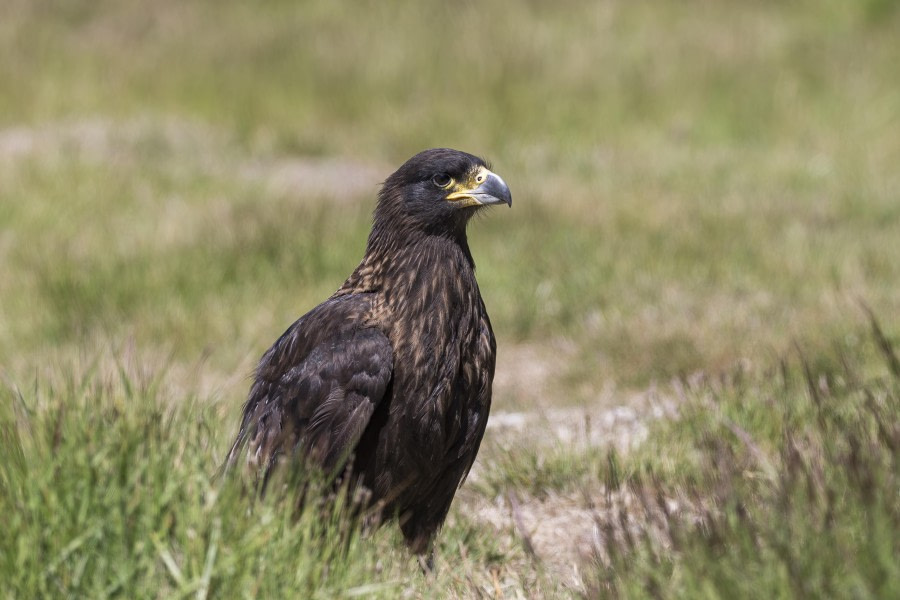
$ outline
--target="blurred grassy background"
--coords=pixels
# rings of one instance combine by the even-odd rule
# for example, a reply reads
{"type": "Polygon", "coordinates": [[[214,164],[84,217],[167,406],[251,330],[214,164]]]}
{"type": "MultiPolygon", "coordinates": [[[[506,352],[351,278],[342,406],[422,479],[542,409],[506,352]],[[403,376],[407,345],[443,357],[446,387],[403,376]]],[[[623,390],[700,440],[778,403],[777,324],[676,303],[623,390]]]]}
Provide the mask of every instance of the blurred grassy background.
{"type": "MultiPolygon", "coordinates": [[[[523,346],[537,359],[564,357],[542,406],[594,402],[604,385],[638,389],[685,373],[724,373],[739,365],[771,365],[800,342],[815,363],[835,345],[858,349],[864,320],[856,302],[863,299],[896,332],[900,295],[900,8],[891,0],[728,1],[400,2],[184,2],[5,0],[0,21],[0,372],[6,381],[25,388],[100,353],[128,351],[149,369],[167,370],[169,384],[208,392],[220,405],[223,431],[213,444],[223,450],[257,357],[289,323],[339,286],[361,257],[378,183],[400,163],[423,147],[450,146],[486,156],[513,189],[513,209],[492,211],[469,228],[481,287],[500,340],[501,367],[519,373],[538,366],[502,361],[523,346]]],[[[529,403],[502,387],[496,400],[500,409],[529,403]]]]}
{"type": "Polygon", "coordinates": [[[13,2],[0,26],[0,120],[3,313],[1,362],[89,336],[129,336],[187,360],[208,348],[224,370],[261,351],[279,329],[338,285],[360,256],[377,183],[407,157],[424,147],[451,146],[486,155],[514,188],[516,206],[478,221],[471,234],[483,289],[502,342],[565,338],[576,342],[582,374],[636,385],[684,371],[725,368],[743,356],[783,352],[794,336],[826,338],[856,315],[847,299],[863,297],[884,315],[898,309],[900,138],[900,72],[896,69],[898,18],[892,2],[694,2],[690,8],[668,2],[464,3],[268,3],[258,7],[236,2],[13,2]],[[271,179],[307,166],[279,189],[271,179]]]}

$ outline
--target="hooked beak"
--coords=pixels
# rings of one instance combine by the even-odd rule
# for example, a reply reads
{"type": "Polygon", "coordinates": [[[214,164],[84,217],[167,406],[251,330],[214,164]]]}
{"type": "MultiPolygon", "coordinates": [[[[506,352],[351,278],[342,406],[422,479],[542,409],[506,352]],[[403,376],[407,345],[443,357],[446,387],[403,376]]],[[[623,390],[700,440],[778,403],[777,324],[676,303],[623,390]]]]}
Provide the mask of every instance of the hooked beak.
{"type": "Polygon", "coordinates": [[[456,203],[461,207],[491,205],[504,203],[511,207],[512,200],[510,190],[502,178],[486,168],[481,167],[476,174],[471,183],[474,187],[462,184],[458,185],[454,192],[446,196],[447,200],[456,203]]]}

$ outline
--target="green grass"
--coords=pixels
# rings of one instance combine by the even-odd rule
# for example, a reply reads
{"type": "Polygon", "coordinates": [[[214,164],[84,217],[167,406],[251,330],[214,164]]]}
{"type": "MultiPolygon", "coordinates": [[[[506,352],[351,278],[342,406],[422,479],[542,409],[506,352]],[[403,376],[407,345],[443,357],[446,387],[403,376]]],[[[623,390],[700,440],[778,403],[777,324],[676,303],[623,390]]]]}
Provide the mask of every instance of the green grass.
{"type": "Polygon", "coordinates": [[[629,597],[830,597],[891,598],[900,593],[900,567],[897,562],[900,507],[897,496],[900,479],[900,365],[892,348],[892,368],[870,377],[861,373],[855,356],[832,370],[816,371],[808,365],[794,365],[762,382],[758,378],[721,385],[701,384],[691,389],[681,422],[646,445],[644,459],[623,485],[637,501],[597,518],[606,540],[594,571],[593,593],[629,597]],[[669,505],[673,497],[682,502],[682,513],[669,505]]]}
{"type": "MultiPolygon", "coordinates": [[[[385,529],[364,538],[341,508],[295,510],[291,491],[271,486],[265,500],[256,502],[236,478],[213,478],[220,466],[221,423],[209,406],[192,396],[167,397],[160,379],[129,370],[128,364],[104,374],[97,361],[85,368],[70,364],[65,380],[39,384],[29,391],[8,390],[4,394],[2,422],[3,464],[0,471],[0,508],[6,516],[0,551],[3,594],[12,597],[181,597],[191,595],[206,597],[395,597],[403,591],[425,585],[415,560],[405,554],[398,534],[385,529]]],[[[471,545],[465,521],[449,528],[443,542],[455,552],[467,543],[469,561],[483,571],[493,560],[490,546],[471,545]]],[[[452,573],[443,574],[441,585],[454,585],[452,573]]]]}
{"type": "MultiPolygon", "coordinates": [[[[889,344],[897,344],[900,268],[900,70],[900,11],[892,1],[735,2],[730,0],[513,2],[266,3],[10,0],[0,21],[0,355],[2,451],[0,510],[6,520],[0,548],[0,596],[277,596],[289,589],[327,597],[344,594],[560,597],[616,592],[624,596],[809,595],[891,597],[899,577],[884,558],[896,552],[896,452],[876,424],[896,424],[896,388],[872,339],[860,300],[880,317],[889,344]],[[288,498],[256,503],[213,478],[235,427],[254,361],[288,324],[337,288],[361,257],[378,183],[398,164],[422,148],[446,145],[485,155],[513,189],[513,209],[493,210],[469,229],[480,284],[501,344],[496,411],[583,409],[599,423],[604,411],[645,390],[680,409],[678,420],[654,423],[644,445],[611,458],[607,447],[567,443],[548,429],[511,436],[491,429],[474,478],[452,511],[440,543],[437,579],[424,580],[389,528],[361,538],[341,517],[293,516],[288,498]],[[672,514],[669,535],[607,543],[596,562],[574,551],[562,575],[553,559],[575,546],[547,549],[534,531],[521,531],[507,507],[499,530],[479,515],[515,493],[526,517],[564,504],[614,515],[613,482],[624,499],[657,489],[703,519],[700,529],[672,514]],[[836,497],[832,531],[821,525],[822,498],[801,492],[813,478],[813,488],[836,497]],[[796,348],[827,386],[814,408],[796,348]],[[746,432],[760,452],[751,452],[734,432],[746,432]],[[871,474],[871,498],[854,477],[871,474]],[[528,554],[528,535],[534,535],[539,559],[528,554]]],[[[661,525],[630,504],[622,514],[653,531],[661,525]]]]}

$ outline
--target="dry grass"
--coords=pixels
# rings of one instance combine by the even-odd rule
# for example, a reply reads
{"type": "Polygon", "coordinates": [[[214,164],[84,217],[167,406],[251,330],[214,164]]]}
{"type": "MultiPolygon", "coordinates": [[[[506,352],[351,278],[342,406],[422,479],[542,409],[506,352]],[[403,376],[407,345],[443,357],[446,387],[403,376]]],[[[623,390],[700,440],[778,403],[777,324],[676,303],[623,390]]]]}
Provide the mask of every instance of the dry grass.
{"type": "MultiPolygon", "coordinates": [[[[773,531],[747,529],[766,519],[817,532],[818,522],[793,520],[757,482],[804,486],[819,455],[846,465],[852,443],[872,442],[873,417],[854,417],[849,435],[825,444],[793,366],[784,389],[772,389],[773,366],[794,361],[797,344],[829,386],[824,401],[854,406],[867,389],[888,398],[860,299],[884,320],[884,347],[896,343],[900,242],[898,18],[895,1],[670,2],[460,3],[387,1],[361,9],[328,2],[157,2],[10,0],[0,23],[0,372],[14,415],[0,413],[5,455],[21,450],[31,471],[0,471],[2,514],[30,515],[0,549],[0,579],[13,596],[83,595],[278,594],[245,563],[304,589],[366,596],[561,597],[615,591],[634,596],[691,594],[694,574],[707,572],[721,594],[729,590],[728,567],[739,560],[755,566],[747,584],[792,593],[797,578],[842,585],[816,573],[838,560],[826,551],[808,553],[809,573],[774,577],[782,556],[722,553],[684,514],[735,541],[766,547],[773,531]],[[448,145],[486,155],[513,188],[514,208],[474,222],[470,236],[480,281],[500,342],[494,418],[477,468],[454,509],[438,550],[446,569],[426,583],[387,532],[359,542],[324,580],[307,526],[244,521],[214,529],[245,506],[236,498],[212,502],[209,480],[229,440],[255,359],[289,322],[337,288],[361,256],[376,187],[395,165],[423,147],[448,145]],[[722,481],[758,512],[747,518],[700,501],[720,498],[722,481]],[[154,472],[189,490],[177,503],[145,492],[154,472]],[[792,405],[801,461],[783,455],[782,421],[792,405]],[[132,534],[107,522],[118,509],[145,520],[132,534]],[[68,456],[51,452],[58,422],[73,436],[68,456]],[[662,518],[653,508],[657,491],[685,511],[662,518]],[[795,479],[771,478],[759,458],[782,469],[799,465],[795,479]],[[623,519],[636,525],[632,537],[599,535],[623,519]],[[150,441],[139,434],[162,419],[179,421],[150,441]],[[674,553],[664,528],[679,528],[684,550],[674,553]],[[84,491],[90,474],[115,483],[84,491]],[[687,402],[689,418],[660,423],[687,402]],[[131,480],[114,479],[136,465],[147,468],[131,480]],[[223,561],[204,571],[211,547],[223,561]],[[155,516],[177,514],[183,529],[155,516]],[[733,427],[706,421],[724,413],[733,427]],[[647,522],[663,532],[642,538],[647,522]],[[580,561],[594,548],[602,561],[580,561]]],[[[897,577],[853,561],[846,579],[875,596],[897,577]]],[[[825,470],[825,489],[846,489],[846,473],[825,470]]],[[[868,525],[846,522],[836,535],[868,533],[868,525]]],[[[848,515],[869,501],[849,494],[848,515]]],[[[336,524],[321,551],[345,534],[336,524]]]]}

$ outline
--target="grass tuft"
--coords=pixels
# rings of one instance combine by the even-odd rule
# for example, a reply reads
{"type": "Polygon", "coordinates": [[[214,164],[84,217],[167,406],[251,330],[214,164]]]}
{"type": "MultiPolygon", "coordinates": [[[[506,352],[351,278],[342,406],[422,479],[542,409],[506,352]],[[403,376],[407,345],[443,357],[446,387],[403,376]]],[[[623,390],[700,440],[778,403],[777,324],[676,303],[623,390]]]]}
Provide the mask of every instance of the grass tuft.
{"type": "Polygon", "coordinates": [[[788,384],[760,381],[717,389],[704,385],[696,387],[678,422],[664,427],[689,434],[676,446],[669,437],[650,444],[656,448],[680,449],[673,462],[660,471],[657,461],[650,460],[626,482],[631,503],[614,504],[612,511],[597,517],[603,540],[594,569],[588,577],[590,594],[636,597],[856,597],[891,598],[900,593],[900,571],[897,564],[900,511],[896,495],[900,482],[900,381],[890,373],[867,378],[851,365],[830,373],[814,372],[804,360],[788,384]]]}
{"type": "Polygon", "coordinates": [[[90,372],[52,384],[40,383],[28,395],[4,390],[2,424],[3,466],[0,475],[0,508],[7,517],[0,552],[3,592],[15,597],[68,595],[102,597],[123,594],[140,597],[185,596],[213,597],[224,595],[333,597],[350,588],[381,582],[370,590],[388,598],[397,583],[376,574],[376,563],[388,540],[360,542],[359,530],[336,503],[331,510],[290,510],[296,499],[289,494],[272,494],[256,502],[234,478],[215,479],[221,457],[217,453],[220,424],[210,408],[194,398],[182,398],[176,403],[160,395],[158,379],[136,379],[122,370],[107,377],[90,372]]]}

